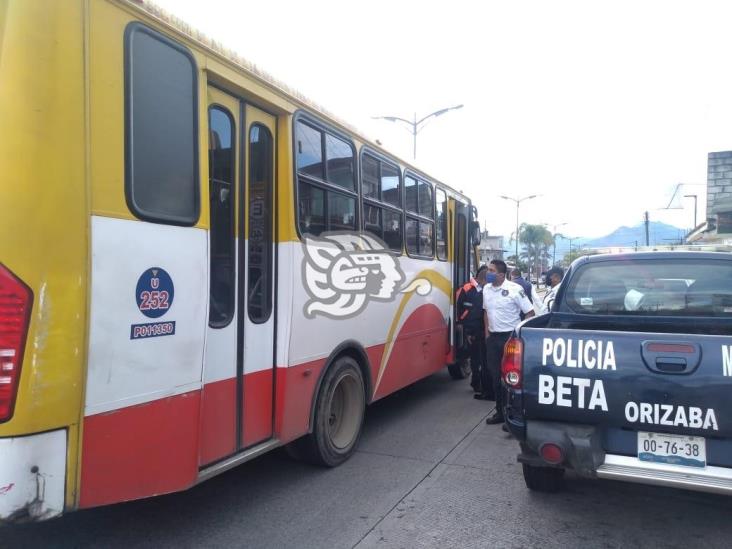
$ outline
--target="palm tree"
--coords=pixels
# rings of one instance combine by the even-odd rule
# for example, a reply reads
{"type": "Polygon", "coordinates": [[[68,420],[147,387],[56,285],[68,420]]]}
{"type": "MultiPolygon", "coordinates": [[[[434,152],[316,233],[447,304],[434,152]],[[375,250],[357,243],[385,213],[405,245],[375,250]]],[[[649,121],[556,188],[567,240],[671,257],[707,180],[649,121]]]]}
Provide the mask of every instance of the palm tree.
{"type": "Polygon", "coordinates": [[[553,242],[553,238],[551,233],[545,225],[536,225],[525,223],[520,226],[519,231],[520,241],[524,250],[523,256],[525,256],[531,270],[537,277],[541,273],[546,262],[549,256],[549,248],[553,242]]]}

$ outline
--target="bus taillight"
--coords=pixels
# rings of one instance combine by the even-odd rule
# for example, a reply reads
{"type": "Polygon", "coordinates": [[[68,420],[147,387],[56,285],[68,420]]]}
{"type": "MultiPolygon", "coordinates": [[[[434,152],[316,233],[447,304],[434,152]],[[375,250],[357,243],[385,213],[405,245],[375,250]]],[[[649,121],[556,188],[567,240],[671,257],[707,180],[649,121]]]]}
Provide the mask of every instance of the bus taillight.
{"type": "Polygon", "coordinates": [[[18,385],[33,296],[30,289],[0,263],[0,422],[7,421],[12,417],[18,385]]]}

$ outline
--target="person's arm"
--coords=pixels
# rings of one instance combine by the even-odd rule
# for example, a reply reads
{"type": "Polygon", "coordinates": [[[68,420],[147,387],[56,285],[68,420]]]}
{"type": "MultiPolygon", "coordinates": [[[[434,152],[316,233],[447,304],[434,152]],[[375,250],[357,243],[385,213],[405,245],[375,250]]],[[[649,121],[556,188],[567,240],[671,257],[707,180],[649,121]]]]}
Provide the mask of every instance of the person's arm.
{"type": "Polygon", "coordinates": [[[529,318],[535,315],[533,305],[526,295],[523,290],[517,294],[516,298],[521,311],[524,313],[524,318],[529,318]]]}
{"type": "Polygon", "coordinates": [[[484,309],[483,313],[484,315],[484,334],[486,338],[488,338],[490,334],[488,321],[488,317],[487,310],[484,309]]]}

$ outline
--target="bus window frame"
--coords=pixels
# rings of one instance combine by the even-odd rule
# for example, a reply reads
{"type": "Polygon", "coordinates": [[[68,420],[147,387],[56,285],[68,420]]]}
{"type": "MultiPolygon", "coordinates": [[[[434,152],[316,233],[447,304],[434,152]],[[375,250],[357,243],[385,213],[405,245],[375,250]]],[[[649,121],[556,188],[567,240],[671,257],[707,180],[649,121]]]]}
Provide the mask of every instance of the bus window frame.
{"type": "Polygon", "coordinates": [[[200,149],[199,81],[198,66],[192,52],[182,44],[139,21],[131,21],[125,28],[123,42],[124,114],[124,192],[128,209],[138,219],[154,223],[190,227],[199,223],[201,212],[200,149]],[[132,49],[134,35],[138,32],[143,32],[184,55],[190,61],[192,80],[193,126],[193,211],[191,216],[184,217],[153,212],[140,207],[135,201],[133,190],[133,163],[132,152],[133,148],[131,96],[132,70],[132,49]]]}
{"type": "MultiPolygon", "coordinates": [[[[221,329],[227,327],[233,320],[236,315],[236,294],[238,263],[236,247],[236,235],[237,227],[236,212],[237,208],[239,179],[237,175],[239,147],[239,138],[240,132],[233,114],[227,107],[218,103],[210,103],[207,108],[207,129],[210,137],[210,110],[216,109],[222,112],[230,121],[232,132],[232,149],[234,156],[232,166],[232,179],[230,192],[231,196],[231,214],[232,222],[229,246],[231,250],[231,257],[233,262],[232,291],[230,292],[231,312],[226,320],[220,322],[212,321],[209,313],[209,327],[213,329],[221,329]]],[[[209,159],[209,171],[208,186],[210,195],[211,181],[211,163],[209,159]]],[[[209,203],[209,234],[212,230],[211,215],[212,209],[209,203]]],[[[213,271],[210,264],[213,251],[209,241],[211,257],[209,261],[209,277],[213,271]]],[[[209,308],[211,305],[211,284],[209,284],[209,308]]]]}
{"type": "Polygon", "coordinates": [[[251,207],[252,176],[251,172],[253,155],[251,149],[252,145],[251,138],[252,129],[256,127],[269,137],[270,156],[267,160],[271,162],[267,194],[269,219],[265,221],[269,224],[268,260],[264,270],[267,277],[266,284],[266,314],[261,317],[256,317],[252,314],[250,290],[249,286],[251,274],[249,270],[251,266],[250,255],[248,251],[246,264],[247,274],[246,294],[247,306],[247,314],[250,321],[254,324],[264,324],[268,322],[272,315],[274,304],[274,282],[275,271],[274,267],[275,255],[275,212],[276,206],[275,201],[276,173],[276,144],[274,136],[267,126],[258,122],[254,122],[246,129],[247,135],[247,150],[249,171],[246,175],[247,187],[247,198],[245,207],[248,236],[247,240],[251,241],[252,226],[251,207]]]}
{"type": "Polygon", "coordinates": [[[449,259],[449,221],[448,217],[449,211],[449,194],[445,188],[435,183],[434,190],[434,208],[435,212],[434,217],[434,251],[435,257],[438,261],[447,262],[449,259]],[[439,256],[437,249],[437,229],[438,223],[437,202],[437,193],[441,193],[444,195],[445,199],[444,235],[445,249],[445,254],[444,258],[439,256]]]}
{"type": "Polygon", "coordinates": [[[331,232],[328,207],[328,193],[333,192],[355,199],[354,216],[354,232],[359,232],[361,224],[360,205],[361,189],[359,155],[352,138],[347,134],[334,128],[305,111],[299,110],[294,115],[292,119],[293,175],[294,193],[295,225],[296,233],[302,242],[304,235],[300,226],[299,197],[300,199],[299,187],[301,178],[307,183],[325,192],[323,209],[326,229],[320,234],[331,232]],[[324,176],[327,178],[327,160],[324,142],[326,133],[347,143],[353,152],[354,172],[354,191],[322,179],[299,172],[297,164],[297,125],[299,121],[323,133],[321,145],[324,176]]]}
{"type": "MultiPolygon", "coordinates": [[[[405,169],[402,178],[404,182],[402,189],[403,196],[402,197],[404,222],[404,248],[408,257],[423,260],[435,260],[436,257],[435,236],[436,238],[435,227],[436,222],[434,218],[436,209],[435,191],[436,185],[433,181],[426,177],[419,175],[411,169],[405,169]],[[432,219],[415,212],[408,211],[406,204],[406,180],[407,176],[413,179],[417,182],[417,190],[420,182],[430,185],[432,189],[432,210],[431,208],[432,219]],[[415,254],[409,252],[406,230],[407,220],[411,219],[418,222],[418,233],[419,231],[419,223],[424,222],[432,224],[432,255],[427,255],[419,253],[415,254]]],[[[417,198],[417,207],[419,210],[419,192],[417,198]]]]}
{"type": "MultiPolygon", "coordinates": [[[[373,234],[365,228],[364,206],[367,205],[380,208],[382,212],[388,210],[399,214],[401,225],[401,245],[399,250],[387,247],[386,250],[392,253],[396,256],[402,256],[405,252],[404,198],[404,179],[402,170],[399,163],[373,149],[367,145],[363,145],[359,152],[358,172],[359,180],[359,193],[361,206],[361,222],[358,229],[363,233],[373,234]],[[387,164],[397,170],[399,181],[399,193],[401,208],[383,201],[381,190],[381,164],[387,164]],[[363,191],[363,155],[367,155],[379,162],[379,199],[364,196],[363,191]]],[[[383,231],[383,212],[382,214],[381,226],[383,231]]],[[[384,240],[382,235],[379,239],[384,240]]]]}

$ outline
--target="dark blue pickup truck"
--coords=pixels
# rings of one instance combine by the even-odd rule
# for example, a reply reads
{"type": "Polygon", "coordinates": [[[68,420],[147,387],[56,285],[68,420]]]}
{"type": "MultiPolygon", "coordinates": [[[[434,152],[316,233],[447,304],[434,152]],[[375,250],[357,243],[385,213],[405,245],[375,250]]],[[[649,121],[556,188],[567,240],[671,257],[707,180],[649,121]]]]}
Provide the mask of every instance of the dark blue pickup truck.
{"type": "Polygon", "coordinates": [[[551,491],[561,489],[566,468],[580,475],[732,494],[732,254],[692,252],[656,252],[584,257],[574,262],[563,280],[552,311],[522,323],[507,344],[502,367],[502,383],[507,392],[505,416],[509,431],[519,440],[525,481],[530,490],[551,491]]]}

